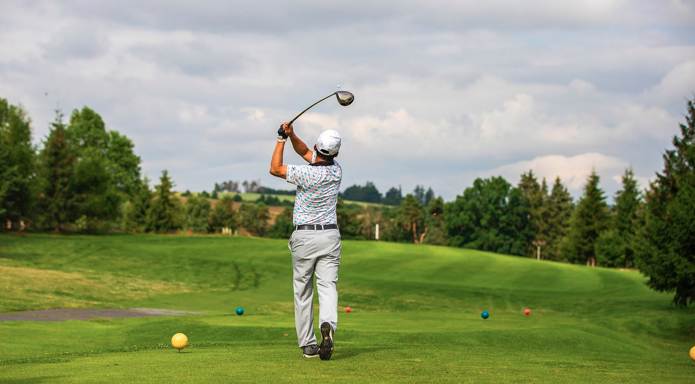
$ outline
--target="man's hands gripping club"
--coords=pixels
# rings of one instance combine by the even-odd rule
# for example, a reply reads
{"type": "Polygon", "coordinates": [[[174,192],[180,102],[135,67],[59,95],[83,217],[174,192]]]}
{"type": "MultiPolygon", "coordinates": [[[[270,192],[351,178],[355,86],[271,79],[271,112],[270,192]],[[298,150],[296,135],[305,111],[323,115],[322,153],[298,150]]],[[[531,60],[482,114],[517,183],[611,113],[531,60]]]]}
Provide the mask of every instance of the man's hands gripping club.
{"type": "Polygon", "coordinates": [[[272,156],[270,170],[271,174],[277,177],[285,179],[286,177],[287,167],[283,161],[283,153],[286,140],[289,138],[296,153],[298,154],[308,162],[312,161],[313,153],[299,137],[294,133],[293,126],[285,122],[277,132],[277,143],[272,156]]]}
{"type": "Polygon", "coordinates": [[[277,135],[278,141],[286,141],[286,140],[291,134],[294,135],[293,127],[290,123],[289,127],[287,122],[286,122],[281,125],[277,135]]]}

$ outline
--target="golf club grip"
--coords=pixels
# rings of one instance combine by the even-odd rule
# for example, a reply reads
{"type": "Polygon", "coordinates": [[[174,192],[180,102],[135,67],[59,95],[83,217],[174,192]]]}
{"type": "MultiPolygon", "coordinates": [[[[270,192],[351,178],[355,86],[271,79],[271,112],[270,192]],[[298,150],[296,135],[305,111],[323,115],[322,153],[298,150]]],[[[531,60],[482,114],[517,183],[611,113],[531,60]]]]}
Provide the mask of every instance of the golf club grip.
{"type": "Polygon", "coordinates": [[[283,129],[283,125],[281,124],[280,128],[278,130],[278,135],[282,137],[283,139],[287,139],[288,137],[285,133],[283,129]]]}

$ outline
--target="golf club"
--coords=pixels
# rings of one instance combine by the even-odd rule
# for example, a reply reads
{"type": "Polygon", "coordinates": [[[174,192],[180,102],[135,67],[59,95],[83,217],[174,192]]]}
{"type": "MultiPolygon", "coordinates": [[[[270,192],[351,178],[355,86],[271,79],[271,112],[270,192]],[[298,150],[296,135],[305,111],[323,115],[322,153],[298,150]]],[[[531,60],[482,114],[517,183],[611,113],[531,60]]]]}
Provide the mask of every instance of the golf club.
{"type": "MultiPolygon", "coordinates": [[[[289,122],[288,126],[292,124],[296,120],[304,113],[310,109],[314,106],[332,96],[335,95],[339,103],[343,106],[347,106],[351,104],[354,100],[354,96],[352,93],[345,91],[337,91],[325,97],[308,107],[289,122]]],[[[284,138],[288,138],[284,131],[282,125],[281,126],[278,131],[278,135],[282,136],[284,138]]]]}

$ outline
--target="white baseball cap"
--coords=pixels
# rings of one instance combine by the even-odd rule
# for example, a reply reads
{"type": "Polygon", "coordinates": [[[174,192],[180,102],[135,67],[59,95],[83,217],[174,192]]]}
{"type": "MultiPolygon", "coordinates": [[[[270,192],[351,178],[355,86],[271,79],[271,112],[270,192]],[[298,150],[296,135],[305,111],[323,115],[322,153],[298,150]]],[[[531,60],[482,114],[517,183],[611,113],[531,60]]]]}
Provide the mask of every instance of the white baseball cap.
{"type": "Polygon", "coordinates": [[[338,132],[334,130],[326,130],[319,135],[316,145],[318,152],[324,155],[332,156],[338,153],[340,149],[341,143],[341,138],[338,132]]]}

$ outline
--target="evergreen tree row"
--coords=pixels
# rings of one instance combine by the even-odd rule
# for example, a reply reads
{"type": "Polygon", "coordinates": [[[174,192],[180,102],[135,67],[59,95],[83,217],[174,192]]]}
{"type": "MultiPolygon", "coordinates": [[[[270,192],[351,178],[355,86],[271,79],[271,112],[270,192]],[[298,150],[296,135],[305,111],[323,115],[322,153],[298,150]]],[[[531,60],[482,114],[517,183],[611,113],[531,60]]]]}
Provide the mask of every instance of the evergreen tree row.
{"type": "MultiPolygon", "coordinates": [[[[378,203],[386,205],[395,206],[400,205],[404,198],[400,186],[397,190],[394,186],[386,192],[383,197],[376,187],[372,182],[368,181],[364,186],[354,185],[346,188],[344,192],[340,193],[340,197],[345,200],[372,203],[378,203]]],[[[431,200],[435,197],[435,193],[430,186],[426,192],[423,185],[417,185],[412,194],[415,199],[423,205],[428,205],[431,200]]]]}

